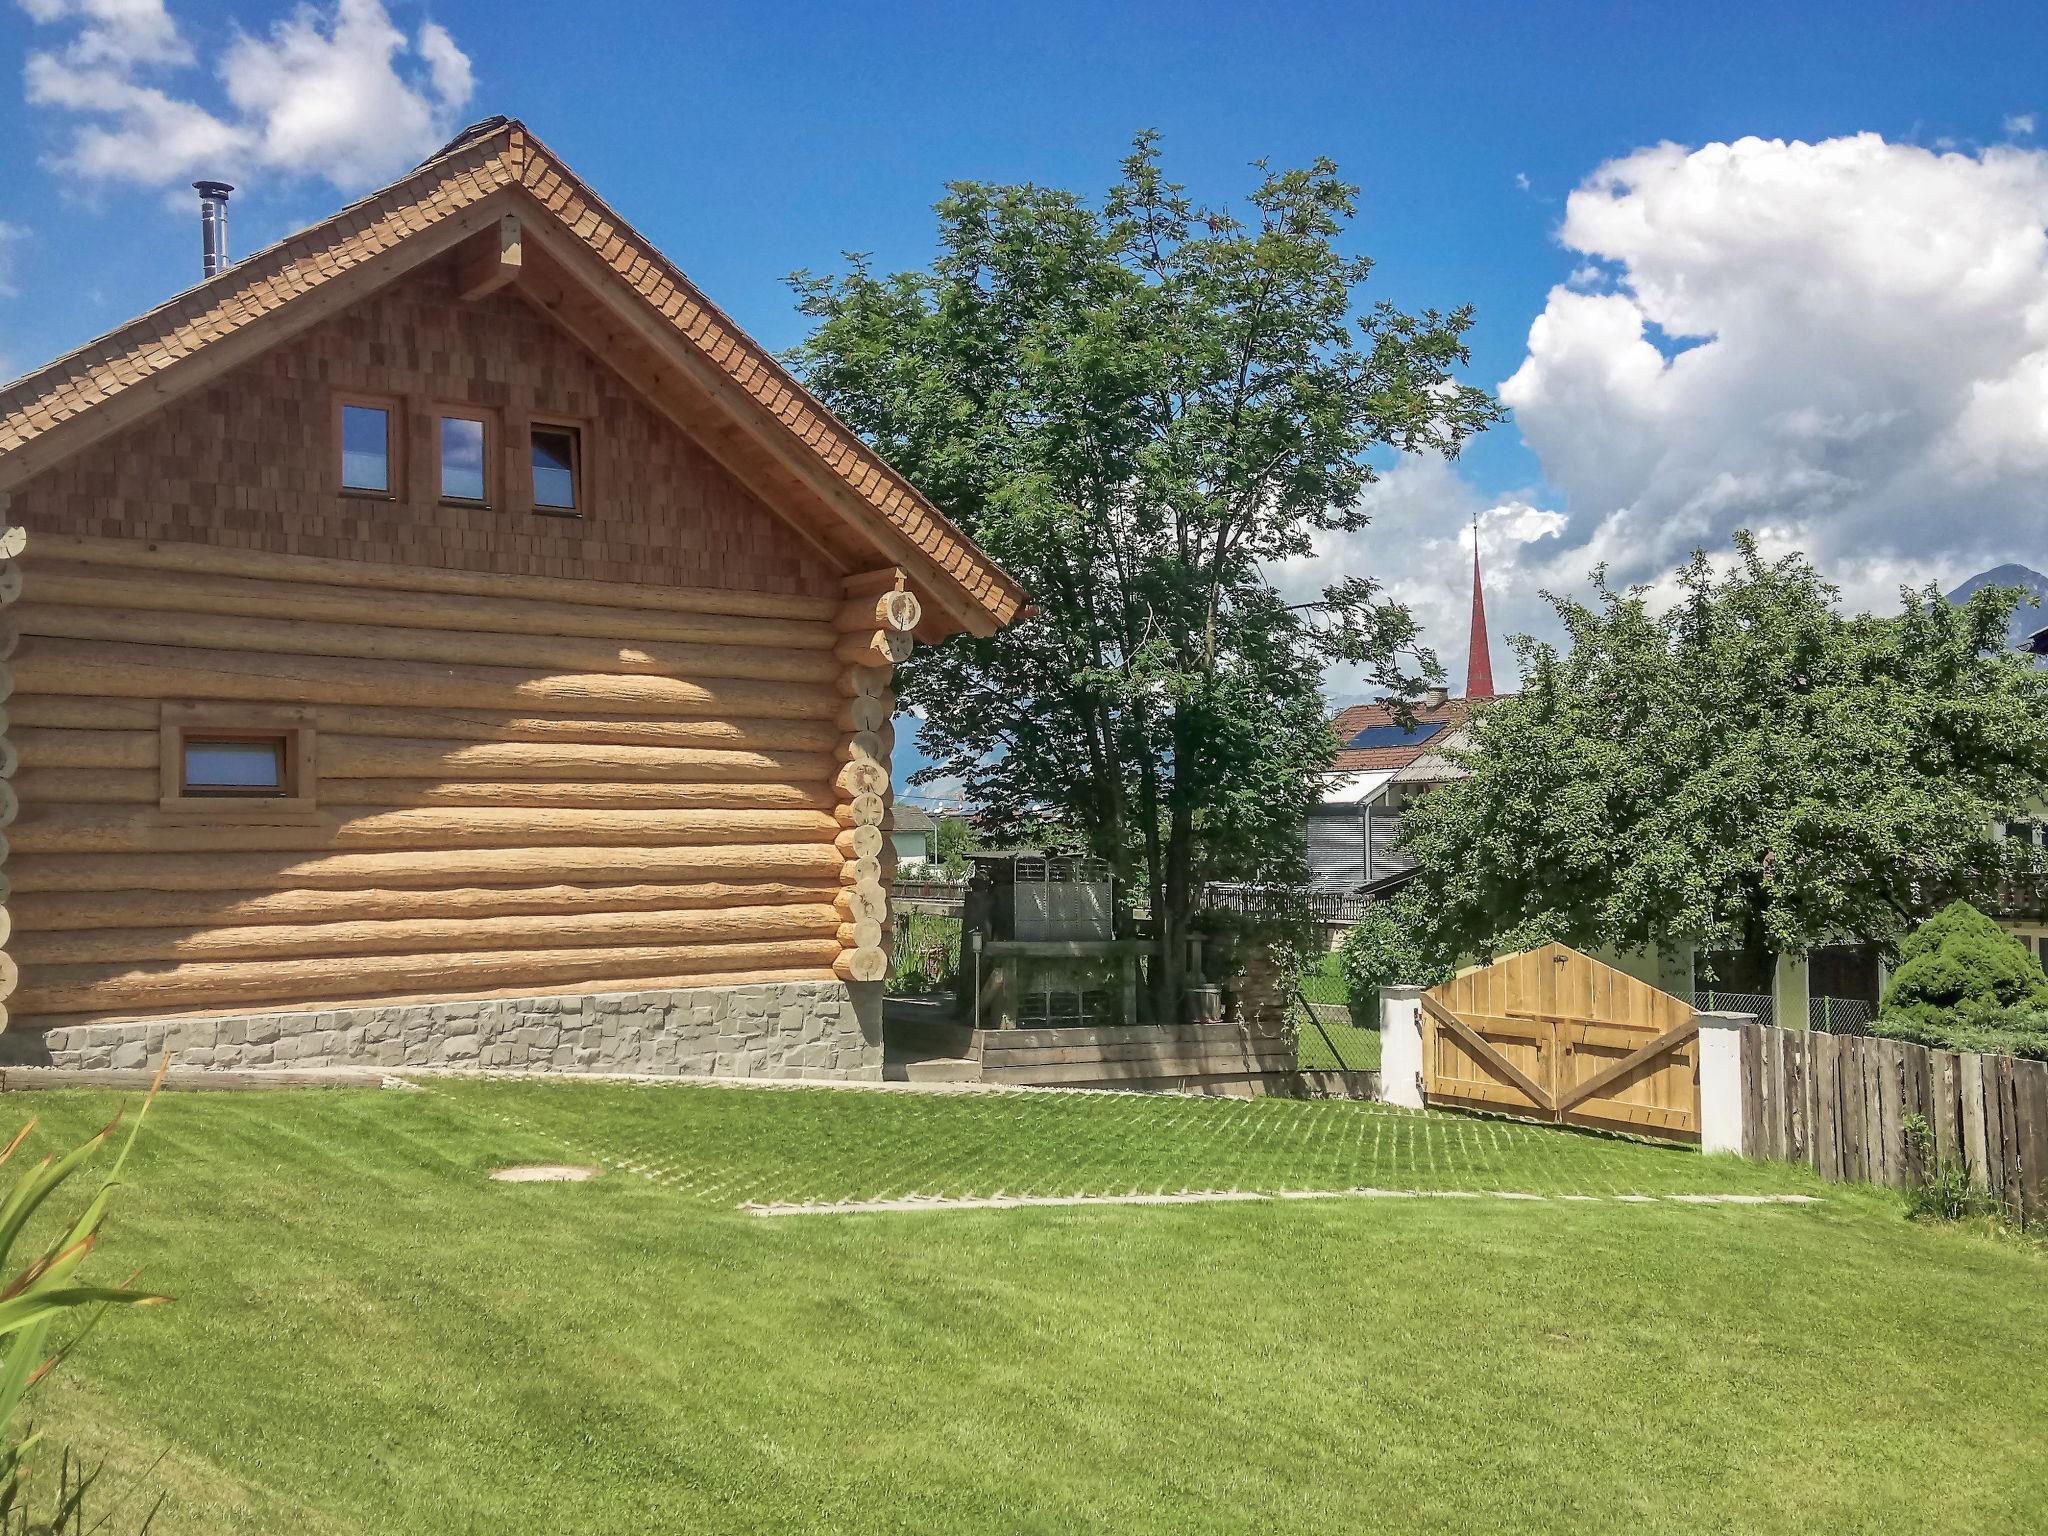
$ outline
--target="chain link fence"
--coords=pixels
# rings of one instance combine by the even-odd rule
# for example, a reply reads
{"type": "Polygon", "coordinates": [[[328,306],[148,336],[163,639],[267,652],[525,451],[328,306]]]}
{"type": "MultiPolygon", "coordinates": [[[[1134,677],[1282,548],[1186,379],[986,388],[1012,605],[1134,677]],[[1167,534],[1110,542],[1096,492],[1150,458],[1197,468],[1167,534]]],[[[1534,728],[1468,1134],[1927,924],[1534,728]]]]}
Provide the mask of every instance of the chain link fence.
{"type": "Polygon", "coordinates": [[[1381,1038],[1376,1008],[1353,1010],[1337,954],[1328,954],[1315,967],[1304,971],[1297,992],[1297,1032],[1299,1065],[1305,1070],[1377,1071],[1381,1064],[1381,1038]]]}

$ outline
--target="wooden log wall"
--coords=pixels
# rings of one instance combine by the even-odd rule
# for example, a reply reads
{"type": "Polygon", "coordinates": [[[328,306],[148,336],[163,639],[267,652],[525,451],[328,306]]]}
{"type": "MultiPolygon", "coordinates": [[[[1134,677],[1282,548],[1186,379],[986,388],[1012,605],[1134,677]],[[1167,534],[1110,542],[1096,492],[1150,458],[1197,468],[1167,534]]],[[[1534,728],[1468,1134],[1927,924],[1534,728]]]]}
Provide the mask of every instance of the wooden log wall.
{"type": "MultiPolygon", "coordinates": [[[[9,495],[0,492],[0,829],[12,823],[18,814],[18,793],[13,782],[18,770],[18,753],[11,739],[11,722],[6,705],[15,687],[11,662],[20,640],[13,610],[24,586],[21,558],[25,548],[24,530],[11,524],[9,495]]],[[[5,867],[11,851],[4,831],[0,831],[0,1029],[7,1025],[19,981],[18,965],[8,946],[12,922],[10,872],[5,867]]]]}
{"type": "Polygon", "coordinates": [[[1752,1024],[1743,1027],[1744,1154],[1805,1163],[1827,1179],[1906,1188],[1928,1175],[1905,1130],[1906,1118],[1918,1113],[1928,1121],[1936,1161],[1965,1166],[1973,1184],[1989,1192],[2012,1217],[2028,1224],[2048,1218],[2048,1063],[1977,1053],[1941,1051],[1894,1040],[1782,1029],[1752,1024]]]}
{"type": "Polygon", "coordinates": [[[835,749],[835,848],[841,857],[837,936],[843,946],[833,972],[846,981],[879,982],[887,976],[893,930],[886,893],[895,871],[891,761],[895,701],[891,688],[894,666],[909,655],[922,610],[917,597],[906,589],[901,571],[885,570],[847,579],[845,602],[835,616],[834,658],[843,666],[837,684],[844,701],[834,720],[845,734],[835,749]]]}
{"type": "Polygon", "coordinates": [[[629,586],[49,534],[24,561],[0,560],[0,603],[13,601],[12,742],[0,737],[0,815],[10,820],[11,932],[0,974],[17,1026],[412,998],[681,987],[782,979],[879,979],[886,967],[891,665],[906,652],[919,608],[896,574],[854,580],[846,598],[629,586]],[[301,710],[315,730],[316,807],[298,815],[248,804],[201,816],[160,806],[164,708],[192,703],[301,710]]]}

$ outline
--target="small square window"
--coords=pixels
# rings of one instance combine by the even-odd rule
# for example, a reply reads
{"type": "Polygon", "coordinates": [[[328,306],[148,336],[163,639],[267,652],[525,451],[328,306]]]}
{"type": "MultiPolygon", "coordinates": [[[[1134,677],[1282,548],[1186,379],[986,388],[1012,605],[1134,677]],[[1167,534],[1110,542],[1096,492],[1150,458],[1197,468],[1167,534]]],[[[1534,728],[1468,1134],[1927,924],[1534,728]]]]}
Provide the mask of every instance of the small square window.
{"type": "Polygon", "coordinates": [[[487,434],[483,419],[454,415],[442,415],[439,420],[440,452],[440,494],[443,500],[483,503],[487,500],[487,434]]]}
{"type": "Polygon", "coordinates": [[[310,713],[295,708],[166,702],[161,709],[161,810],[217,819],[296,820],[314,814],[316,804],[315,729],[310,713]]]}
{"type": "Polygon", "coordinates": [[[576,427],[534,424],[530,433],[533,486],[533,503],[536,509],[554,512],[574,512],[579,510],[581,470],[580,432],[576,427]]]}
{"type": "Polygon", "coordinates": [[[346,490],[388,495],[393,493],[392,412],[388,407],[343,402],[341,409],[341,485],[346,490]]]}
{"type": "Polygon", "coordinates": [[[288,793],[288,740],[285,736],[212,739],[188,734],[183,741],[183,790],[186,795],[283,796],[288,793]]]}

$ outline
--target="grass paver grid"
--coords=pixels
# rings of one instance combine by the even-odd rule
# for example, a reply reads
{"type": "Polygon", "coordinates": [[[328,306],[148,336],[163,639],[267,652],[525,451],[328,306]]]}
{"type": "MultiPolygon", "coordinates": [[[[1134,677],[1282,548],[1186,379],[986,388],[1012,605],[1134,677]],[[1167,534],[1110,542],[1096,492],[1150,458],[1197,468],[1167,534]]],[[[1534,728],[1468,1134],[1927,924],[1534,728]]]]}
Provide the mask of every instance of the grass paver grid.
{"type": "Polygon", "coordinates": [[[1013,1091],[931,1096],[818,1088],[506,1081],[484,1084],[442,1081],[432,1088],[511,1125],[562,1142],[586,1159],[643,1176],[691,1199],[732,1206],[954,1198],[1383,1189],[1617,1196],[1689,1193],[1818,1192],[1818,1182],[1800,1169],[1727,1158],[1703,1159],[1691,1149],[1523,1123],[1350,1102],[1013,1091]]]}
{"type": "MultiPolygon", "coordinates": [[[[172,1306],[112,1317],[47,1386],[43,1442],[108,1460],[110,1486],[170,1494],[152,1536],[492,1536],[1044,1533],[1048,1536],[1235,1536],[1239,1532],[1617,1533],[2030,1532],[2048,1528],[2048,1376],[2027,1367],[2048,1348],[2048,1270],[2036,1252],[1902,1219],[1894,1196],[1834,1185],[1817,1205],[1677,1205],[1682,1193],[1812,1188],[1797,1171],[1531,1127],[1340,1105],[477,1082],[403,1093],[357,1090],[171,1095],[154,1110],[94,1263],[175,1296],[172,1306]],[[1317,1199],[762,1220],[734,1206],[743,1195],[945,1188],[1341,1183],[1439,1185],[1445,1198],[1317,1199]],[[700,1192],[616,1172],[583,1184],[504,1184],[486,1176],[505,1163],[599,1161],[592,1151],[660,1163],[700,1192]],[[1193,1161],[1185,1179],[1166,1174],[1174,1147],[1193,1161]],[[1497,1197],[1571,1185],[1543,1203],[1497,1197]]],[[[32,1153],[73,1144],[134,1095],[54,1091],[14,1099],[14,1121],[41,1116],[32,1153]]]]}

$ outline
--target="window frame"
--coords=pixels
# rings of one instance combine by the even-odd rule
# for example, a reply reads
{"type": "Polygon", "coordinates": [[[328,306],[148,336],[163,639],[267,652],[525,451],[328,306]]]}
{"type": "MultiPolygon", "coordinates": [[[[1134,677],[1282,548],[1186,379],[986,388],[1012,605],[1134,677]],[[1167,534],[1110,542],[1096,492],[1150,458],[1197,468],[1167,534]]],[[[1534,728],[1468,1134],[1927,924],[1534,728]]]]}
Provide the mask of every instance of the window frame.
{"type": "Polygon", "coordinates": [[[160,710],[160,810],[183,817],[233,821],[309,820],[317,810],[317,731],[313,716],[308,710],[260,705],[220,705],[164,702],[160,710]],[[189,741],[280,741],[283,793],[239,792],[229,789],[191,790],[186,781],[186,749],[189,741]]]}
{"type": "Polygon", "coordinates": [[[499,487],[502,434],[494,412],[484,407],[446,401],[429,404],[432,446],[431,469],[436,502],[455,507],[488,509],[501,503],[499,487]],[[445,424],[450,418],[479,423],[483,433],[482,460],[483,496],[478,499],[447,494],[444,478],[445,424]]]}
{"type": "Polygon", "coordinates": [[[333,396],[331,462],[336,491],[343,497],[384,502],[403,502],[406,498],[406,405],[401,397],[337,390],[333,396]],[[387,418],[387,489],[382,491],[346,484],[345,411],[350,407],[383,411],[387,418]]]}
{"type": "Polygon", "coordinates": [[[588,514],[592,504],[591,435],[589,424],[579,418],[550,414],[533,414],[526,419],[523,435],[526,444],[522,459],[525,499],[528,509],[538,515],[562,518],[580,518],[588,514]],[[576,504],[570,507],[542,504],[535,495],[532,436],[536,430],[566,431],[571,435],[573,446],[571,485],[576,504]]]}

